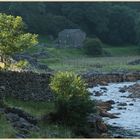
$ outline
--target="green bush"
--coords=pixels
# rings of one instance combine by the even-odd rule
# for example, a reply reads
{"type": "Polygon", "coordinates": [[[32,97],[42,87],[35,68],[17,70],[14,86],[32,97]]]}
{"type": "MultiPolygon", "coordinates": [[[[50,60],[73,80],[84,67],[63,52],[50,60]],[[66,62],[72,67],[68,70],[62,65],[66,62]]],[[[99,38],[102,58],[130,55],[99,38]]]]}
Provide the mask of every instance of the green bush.
{"type": "Polygon", "coordinates": [[[53,78],[52,78],[50,86],[51,88],[54,92],[57,97],[58,98],[62,98],[69,99],[73,97],[85,97],[87,98],[88,96],[86,88],[86,84],[85,83],[81,78],[82,77],[78,76],[75,74],[71,72],[58,72],[58,74],[57,72],[53,78]]]}
{"type": "Polygon", "coordinates": [[[88,128],[87,117],[90,113],[94,113],[95,112],[95,108],[94,103],[90,98],[88,93],[86,89],[86,85],[84,81],[83,81],[81,77],[71,72],[59,72],[52,78],[50,86],[56,97],[55,103],[55,107],[56,111],[54,115],[56,119],[52,119],[62,124],[72,127],[75,133],[84,133],[85,129],[82,128],[88,128]]]}
{"type": "Polygon", "coordinates": [[[84,43],[84,49],[86,54],[95,56],[102,55],[103,51],[102,47],[102,43],[100,39],[96,38],[87,38],[84,43]]]}

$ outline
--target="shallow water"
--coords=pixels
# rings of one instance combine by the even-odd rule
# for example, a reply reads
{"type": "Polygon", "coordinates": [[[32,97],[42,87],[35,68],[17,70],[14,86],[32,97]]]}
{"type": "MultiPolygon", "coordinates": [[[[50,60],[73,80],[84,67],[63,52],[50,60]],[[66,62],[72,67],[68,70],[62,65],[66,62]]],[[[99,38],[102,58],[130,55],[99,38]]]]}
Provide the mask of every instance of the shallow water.
{"type": "MultiPolygon", "coordinates": [[[[113,126],[121,127],[126,130],[130,131],[136,137],[140,138],[140,99],[136,98],[126,98],[132,93],[127,92],[123,93],[119,92],[119,88],[126,86],[129,86],[134,84],[137,82],[124,82],[122,83],[109,83],[108,86],[102,86],[98,85],[98,86],[93,88],[89,88],[89,91],[94,94],[90,97],[93,99],[105,101],[111,100],[115,101],[115,104],[114,104],[112,109],[109,111],[107,112],[114,113],[121,113],[118,115],[115,115],[119,117],[119,118],[112,119],[108,118],[103,118],[107,124],[109,124],[113,126]],[[95,91],[99,91],[104,93],[100,96],[95,96],[95,91]],[[127,103],[127,105],[125,106],[118,106],[119,103],[127,103]],[[104,87],[108,89],[106,91],[100,88],[104,87]],[[130,105],[131,102],[134,105],[130,105]],[[121,109],[118,108],[121,107],[121,109]]],[[[138,82],[140,81],[136,81],[138,82]]]]}

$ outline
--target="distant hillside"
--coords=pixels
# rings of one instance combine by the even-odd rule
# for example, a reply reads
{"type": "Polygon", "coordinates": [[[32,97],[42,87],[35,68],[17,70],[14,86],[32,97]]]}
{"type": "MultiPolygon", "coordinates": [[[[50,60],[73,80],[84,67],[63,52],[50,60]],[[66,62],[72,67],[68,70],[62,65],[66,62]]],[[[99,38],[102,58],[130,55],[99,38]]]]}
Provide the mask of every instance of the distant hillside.
{"type": "Polygon", "coordinates": [[[29,31],[40,34],[50,36],[56,38],[59,32],[64,29],[71,28],[79,28],[86,32],[90,37],[96,36],[100,38],[103,42],[115,45],[121,44],[135,44],[139,43],[140,33],[139,29],[140,23],[140,3],[133,2],[129,3],[123,2],[119,3],[115,2],[116,3],[106,2],[95,2],[91,3],[87,2],[82,2],[78,3],[76,2],[72,3],[67,3],[61,2],[57,3],[47,2],[33,2],[35,3],[17,2],[4,3],[0,2],[0,12],[6,13],[14,15],[18,15],[22,16],[27,25],[29,31]]]}

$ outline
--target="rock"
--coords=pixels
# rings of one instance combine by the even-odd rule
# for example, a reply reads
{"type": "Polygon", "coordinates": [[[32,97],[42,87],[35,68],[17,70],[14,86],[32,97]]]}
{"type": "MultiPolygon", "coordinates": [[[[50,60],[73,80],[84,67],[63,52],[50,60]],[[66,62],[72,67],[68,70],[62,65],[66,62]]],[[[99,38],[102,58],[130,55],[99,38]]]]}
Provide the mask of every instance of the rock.
{"type": "Polygon", "coordinates": [[[136,60],[129,62],[128,65],[139,65],[140,63],[140,59],[136,59],[136,60]]]}
{"type": "Polygon", "coordinates": [[[15,135],[17,139],[18,138],[25,138],[27,137],[23,134],[19,134],[19,133],[15,135]]]}
{"type": "Polygon", "coordinates": [[[101,138],[109,138],[109,135],[106,133],[102,133],[101,136],[101,138]]]}
{"type": "Polygon", "coordinates": [[[108,117],[112,119],[115,118],[119,118],[113,114],[109,113],[105,111],[101,111],[100,114],[100,116],[104,117],[108,117]]]}
{"type": "Polygon", "coordinates": [[[127,103],[119,103],[118,106],[127,106],[127,103]]]}
{"type": "Polygon", "coordinates": [[[22,120],[21,122],[21,120],[14,122],[13,126],[18,129],[22,128],[26,128],[24,129],[29,130],[31,126],[31,124],[27,121],[24,119],[24,121],[22,120]]]}
{"type": "Polygon", "coordinates": [[[128,105],[132,106],[135,104],[131,103],[128,105]]]}
{"type": "Polygon", "coordinates": [[[108,86],[108,83],[106,81],[102,81],[101,80],[100,85],[108,86]]]}
{"type": "Polygon", "coordinates": [[[12,108],[6,108],[6,112],[10,112],[14,114],[16,114],[21,118],[23,118],[30,122],[30,123],[35,124],[36,124],[38,120],[36,120],[38,119],[34,117],[29,114],[18,108],[14,108],[16,107],[12,108]]]}
{"type": "Polygon", "coordinates": [[[17,114],[11,113],[7,113],[9,114],[6,114],[7,119],[11,122],[14,122],[19,120],[20,118],[17,114]]]}
{"type": "Polygon", "coordinates": [[[109,101],[106,101],[106,103],[113,104],[115,104],[115,101],[111,100],[107,100],[109,101]]]}
{"type": "Polygon", "coordinates": [[[121,96],[119,97],[125,98],[128,96],[121,96]]]}
{"type": "Polygon", "coordinates": [[[97,107],[99,107],[99,109],[109,111],[107,110],[111,110],[113,108],[112,105],[113,103],[114,105],[114,101],[112,100],[108,100],[110,101],[102,102],[97,102],[97,107]]]}
{"type": "Polygon", "coordinates": [[[95,91],[95,96],[100,96],[104,94],[102,93],[97,91],[96,93],[95,91]]]}
{"type": "Polygon", "coordinates": [[[124,93],[126,92],[125,89],[120,89],[119,92],[124,93]]]}
{"type": "Polygon", "coordinates": [[[102,133],[104,133],[108,131],[107,126],[101,121],[97,121],[96,124],[97,130],[102,133]]]}
{"type": "Polygon", "coordinates": [[[91,114],[87,117],[87,121],[90,123],[95,123],[97,121],[101,121],[102,120],[101,116],[100,116],[96,114],[91,114]]]}
{"type": "Polygon", "coordinates": [[[5,86],[0,86],[0,89],[4,91],[6,89],[5,86]]]}
{"type": "Polygon", "coordinates": [[[126,110],[126,108],[120,107],[117,108],[120,110],[126,110]]]}
{"type": "Polygon", "coordinates": [[[107,88],[106,87],[102,87],[99,89],[105,90],[106,92],[107,88]]]}

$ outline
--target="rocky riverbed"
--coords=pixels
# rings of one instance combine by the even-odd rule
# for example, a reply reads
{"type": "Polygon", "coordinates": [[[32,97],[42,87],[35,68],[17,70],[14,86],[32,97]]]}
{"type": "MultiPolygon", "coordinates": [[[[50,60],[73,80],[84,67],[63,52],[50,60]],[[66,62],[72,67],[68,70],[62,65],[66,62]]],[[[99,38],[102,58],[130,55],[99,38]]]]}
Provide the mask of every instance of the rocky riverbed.
{"type": "Polygon", "coordinates": [[[136,82],[129,82],[113,83],[109,83],[109,84],[104,86],[98,85],[97,86],[93,88],[89,88],[89,91],[92,93],[91,98],[96,100],[105,102],[109,101],[112,104],[109,110],[103,114],[102,115],[105,122],[106,123],[109,125],[111,125],[114,129],[112,132],[115,138],[116,137],[135,138],[140,138],[140,96],[138,96],[140,93],[140,82],[138,81],[136,82]],[[115,117],[111,117],[111,115],[113,116],[115,117]]]}

